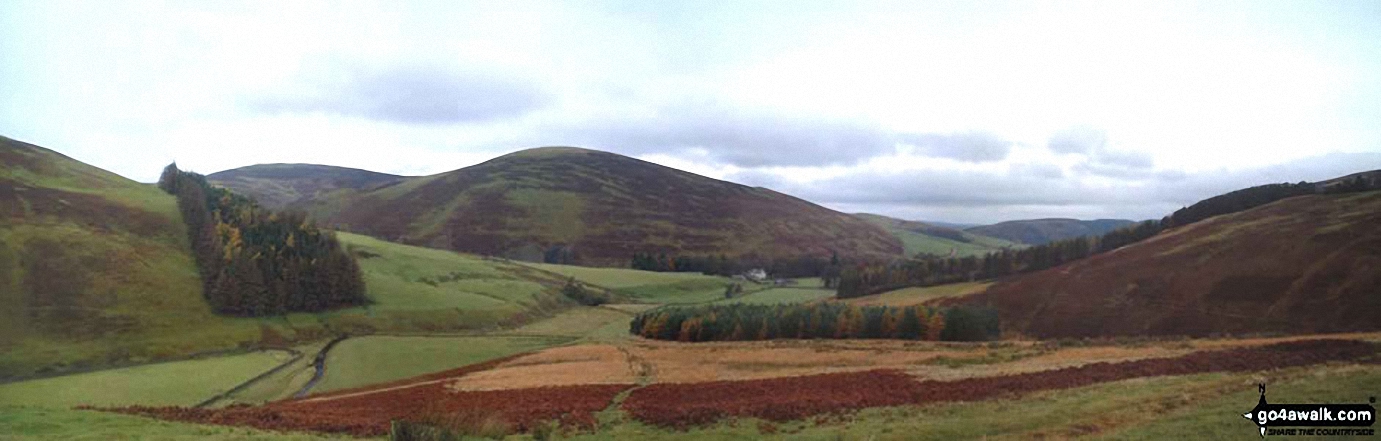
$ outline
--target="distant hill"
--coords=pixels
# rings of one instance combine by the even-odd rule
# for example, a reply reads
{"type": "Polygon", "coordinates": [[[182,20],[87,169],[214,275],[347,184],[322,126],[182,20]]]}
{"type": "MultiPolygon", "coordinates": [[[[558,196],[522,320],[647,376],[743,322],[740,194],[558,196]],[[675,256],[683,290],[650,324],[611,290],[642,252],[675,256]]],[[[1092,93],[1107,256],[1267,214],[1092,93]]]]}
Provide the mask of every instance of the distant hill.
{"type": "Polygon", "coordinates": [[[968,228],[963,231],[977,234],[1032,245],[1039,245],[1059,240],[1092,235],[1098,235],[1133,224],[1135,221],[1115,219],[1083,220],[1056,218],[1049,219],[1019,220],[968,228]]]}
{"type": "MultiPolygon", "coordinates": [[[[349,231],[415,245],[532,260],[559,255],[566,261],[597,265],[625,266],[635,252],[676,254],[778,257],[805,255],[900,256],[904,250],[898,238],[862,220],[778,192],[721,181],[611,153],[571,147],[548,147],[514,152],[477,165],[435,175],[386,181],[382,176],[356,187],[338,186],[332,191],[319,191],[288,206],[304,209],[321,221],[349,231]]],[[[239,187],[254,197],[310,179],[289,173],[275,177],[258,175],[256,185],[239,187]]],[[[236,182],[222,177],[243,175],[240,169],[210,175],[228,187],[236,182]]]]}
{"type": "Polygon", "coordinates": [[[914,256],[921,253],[942,256],[949,256],[952,249],[955,256],[959,257],[980,255],[1006,248],[1018,248],[1023,246],[1009,241],[924,222],[903,220],[870,213],[858,213],[854,216],[880,227],[896,236],[902,243],[907,256],[914,256]]]}
{"type": "Polygon", "coordinates": [[[1381,330],[1381,236],[1381,190],[1357,193],[1299,195],[1236,213],[1221,215],[1167,230],[1147,240],[1047,270],[1011,277],[964,301],[993,305],[998,309],[1005,329],[1031,337],[1047,338],[1128,335],[1195,335],[1271,332],[1294,333],[1381,330]]]}
{"type": "Polygon", "coordinates": [[[920,220],[916,221],[919,222],[935,226],[961,230],[973,227],[979,226],[982,224],[966,223],[958,223],[930,220],[920,220]]]}
{"type": "Polygon", "coordinates": [[[261,164],[214,173],[207,176],[209,182],[241,194],[252,195],[259,204],[269,208],[278,209],[309,200],[328,197],[331,193],[343,190],[369,190],[401,181],[401,176],[349,168],[309,164],[261,164]]]}

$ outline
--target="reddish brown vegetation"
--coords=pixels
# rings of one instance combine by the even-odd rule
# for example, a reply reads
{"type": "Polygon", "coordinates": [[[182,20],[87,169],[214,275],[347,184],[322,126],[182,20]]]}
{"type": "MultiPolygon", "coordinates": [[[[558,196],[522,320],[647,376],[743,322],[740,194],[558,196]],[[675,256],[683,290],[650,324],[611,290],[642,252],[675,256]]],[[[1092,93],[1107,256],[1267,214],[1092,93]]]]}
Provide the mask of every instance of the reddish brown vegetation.
{"type": "Polygon", "coordinates": [[[1381,230],[1381,191],[1364,193],[1298,196],[1238,213],[1216,217],[1166,231],[1140,243],[1039,272],[1012,277],[999,282],[984,293],[954,301],[987,304],[997,308],[1005,329],[1033,337],[1048,338],[1130,335],[1178,335],[1199,336],[1264,332],[1311,333],[1381,330],[1381,295],[1381,230]]]}
{"type": "MultiPolygon", "coordinates": [[[[1139,377],[1204,373],[1257,371],[1335,361],[1377,361],[1381,345],[1352,340],[1312,340],[1198,353],[1175,357],[1115,363],[1100,363],[1040,372],[949,381],[919,381],[895,369],[756,380],[652,385],[634,391],[622,405],[635,418],[657,425],[682,428],[732,416],[749,416],[775,421],[799,420],[814,415],[872,407],[986,399],[1006,395],[1075,387],[1139,377]]],[[[314,431],[376,437],[388,433],[391,420],[432,421],[497,421],[510,430],[526,432],[542,421],[557,421],[570,427],[591,428],[596,424],[593,414],[607,407],[616,395],[632,385],[589,385],[482,391],[455,391],[446,379],[489,368],[504,360],[495,361],[409,380],[406,384],[387,385],[253,407],[206,409],[135,406],[110,410],[171,420],[281,430],[314,431]]]]}
{"type": "Polygon", "coordinates": [[[748,416],[778,421],[795,420],[822,413],[871,407],[953,401],[972,401],[1008,394],[1077,387],[1138,377],[1221,372],[1257,371],[1334,361],[1374,359],[1381,348],[1371,343],[1342,340],[1319,340],[1281,343],[1268,346],[1196,353],[1178,357],[1115,363],[1101,363],[1033,373],[948,381],[916,381],[900,371],[883,370],[746,381],[723,381],[689,384],[656,384],[634,391],[622,406],[637,418],[653,424],[680,428],[708,423],[727,416],[748,416]]]}
{"type": "Polygon", "coordinates": [[[118,412],[171,420],[222,425],[245,426],[271,430],[306,431],[350,434],[357,436],[380,436],[388,434],[391,420],[445,420],[454,415],[479,415],[492,416],[514,430],[525,431],[542,421],[558,421],[567,426],[590,428],[595,424],[593,413],[604,409],[617,393],[630,387],[626,385],[607,385],[552,387],[497,391],[454,392],[447,389],[443,380],[414,386],[405,386],[376,393],[366,393],[322,400],[311,399],[273,403],[257,407],[234,407],[219,409],[132,406],[110,410],[118,412]]]}

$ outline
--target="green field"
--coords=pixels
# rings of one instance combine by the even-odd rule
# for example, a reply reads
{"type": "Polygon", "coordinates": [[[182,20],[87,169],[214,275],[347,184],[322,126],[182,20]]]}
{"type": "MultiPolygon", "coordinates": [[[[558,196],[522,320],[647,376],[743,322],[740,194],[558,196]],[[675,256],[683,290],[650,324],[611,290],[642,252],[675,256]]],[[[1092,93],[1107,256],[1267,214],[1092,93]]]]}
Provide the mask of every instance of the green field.
{"type": "Polygon", "coordinates": [[[135,404],[192,406],[225,391],[290,359],[290,354],[284,351],[260,351],[246,354],[203,359],[161,363],[19,382],[0,385],[0,405],[20,405],[64,408],[83,404],[109,406],[135,404]]]}
{"type": "Polygon", "coordinates": [[[732,303],[757,304],[783,304],[804,303],[834,297],[835,289],[791,287],[772,288],[729,299],[721,299],[715,302],[723,304],[732,303]]]}
{"type": "Polygon", "coordinates": [[[555,336],[584,337],[599,330],[612,323],[622,323],[626,324],[631,320],[632,314],[612,308],[600,307],[578,307],[567,310],[550,318],[526,325],[513,331],[514,334],[542,335],[555,336]]]}
{"type": "Polygon", "coordinates": [[[962,296],[983,291],[993,282],[967,282],[927,287],[917,287],[905,288],[874,295],[849,299],[845,302],[863,305],[879,305],[906,306],[919,304],[932,300],[941,298],[962,296]]]}
{"type": "Polygon", "coordinates": [[[211,407],[220,407],[236,403],[251,404],[257,404],[289,398],[307,384],[314,375],[315,371],[313,364],[316,355],[328,342],[323,340],[309,344],[297,346],[293,348],[305,355],[288,366],[272,374],[257,381],[219,401],[210,404],[211,407]]]}
{"type": "Polygon", "coordinates": [[[382,383],[450,369],[515,354],[563,344],[575,340],[569,337],[522,336],[502,337],[419,337],[367,336],[348,339],[339,343],[327,355],[325,377],[311,392],[318,393],[382,383]]]}
{"type": "Polygon", "coordinates": [[[155,440],[178,441],[208,440],[213,441],[248,441],[252,440],[275,441],[298,441],[339,440],[340,436],[327,436],[302,433],[283,433],[236,427],[180,423],[98,411],[0,406],[0,440],[86,440],[93,441],[116,440],[155,440]]]}
{"type": "Polygon", "coordinates": [[[861,213],[854,216],[880,227],[897,237],[902,243],[906,256],[913,256],[922,253],[932,255],[949,256],[952,250],[956,257],[979,256],[1006,248],[1020,248],[1024,245],[1002,239],[956,230],[966,241],[961,241],[950,238],[926,234],[917,230],[932,227],[920,222],[906,221],[873,214],[861,213]]]}
{"type": "Polygon", "coordinates": [[[637,270],[622,268],[608,268],[532,263],[525,263],[525,265],[569,277],[573,277],[585,283],[614,290],[654,285],[666,285],[680,282],[714,280],[722,284],[727,283],[728,279],[716,276],[709,276],[698,273],[682,272],[660,272],[637,270]]]}

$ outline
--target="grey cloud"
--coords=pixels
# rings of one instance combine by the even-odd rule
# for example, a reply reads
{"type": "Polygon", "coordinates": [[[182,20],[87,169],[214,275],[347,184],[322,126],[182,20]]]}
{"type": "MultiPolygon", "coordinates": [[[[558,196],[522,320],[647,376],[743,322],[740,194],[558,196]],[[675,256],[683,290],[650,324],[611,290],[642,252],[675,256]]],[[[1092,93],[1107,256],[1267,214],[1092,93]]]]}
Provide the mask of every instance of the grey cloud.
{"type": "Polygon", "coordinates": [[[1021,163],[1013,164],[1009,169],[1009,174],[1021,176],[1028,176],[1049,179],[1059,179],[1065,176],[1063,169],[1057,165],[1046,163],[1021,163]]]}
{"type": "Polygon", "coordinates": [[[1115,151],[1104,149],[1095,152],[1093,159],[1099,164],[1132,169],[1148,169],[1154,166],[1153,158],[1147,153],[1135,151],[1115,151]]]}
{"type": "Polygon", "coordinates": [[[854,164],[865,159],[895,152],[895,141],[888,132],[869,124],[756,113],[712,105],[681,105],[665,107],[648,117],[625,117],[599,120],[552,130],[564,141],[629,154],[668,153],[705,153],[709,160],[745,167],[854,164]]]}
{"type": "Polygon", "coordinates": [[[779,191],[804,197],[809,200],[832,203],[952,206],[1049,205],[1054,206],[1114,202],[1122,197],[1119,193],[1085,186],[1075,179],[1051,180],[1045,177],[1016,173],[1007,174],[979,171],[920,170],[907,173],[883,174],[867,171],[800,185],[788,185],[779,191]]]}
{"type": "Polygon", "coordinates": [[[915,146],[923,154],[928,156],[948,158],[973,163],[1000,161],[1006,158],[1010,152],[1012,143],[987,132],[970,132],[954,134],[905,134],[899,135],[900,142],[915,146]]]}
{"type": "Polygon", "coordinates": [[[485,121],[518,116],[539,109],[550,100],[549,96],[533,83],[489,74],[461,72],[455,69],[429,66],[405,66],[380,70],[358,69],[349,70],[343,80],[319,89],[317,93],[267,97],[257,100],[254,104],[260,111],[301,113],[323,112],[410,124],[444,124],[485,121]]]}
{"type": "Polygon", "coordinates": [[[1063,154],[1086,154],[1103,149],[1107,143],[1106,135],[1103,131],[1088,127],[1076,126],[1055,133],[1048,139],[1047,146],[1052,152],[1063,154]]]}
{"type": "Polygon", "coordinates": [[[1381,169],[1381,153],[1366,152],[1362,153],[1331,153],[1263,167],[1234,170],[1215,170],[1177,176],[1163,175],[1155,186],[1152,198],[1182,206],[1188,205],[1208,197],[1247,187],[1276,183],[1305,181],[1312,182],[1339,177],[1358,172],[1381,169]]]}

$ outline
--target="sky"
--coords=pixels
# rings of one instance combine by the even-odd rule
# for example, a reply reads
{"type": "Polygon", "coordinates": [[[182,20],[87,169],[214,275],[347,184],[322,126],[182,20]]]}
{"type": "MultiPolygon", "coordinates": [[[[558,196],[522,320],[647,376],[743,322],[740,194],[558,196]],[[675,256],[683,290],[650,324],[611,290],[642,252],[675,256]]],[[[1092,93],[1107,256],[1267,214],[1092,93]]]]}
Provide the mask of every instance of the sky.
{"type": "Polygon", "coordinates": [[[781,191],[837,210],[972,224],[1045,217],[1151,219],[1215,194],[1264,183],[1326,179],[1381,166],[1381,1],[1106,2],[964,1],[719,1],[161,2],[8,0],[0,3],[0,135],[40,145],[139,181],[151,182],[169,161],[204,174],[259,163],[318,163],[407,175],[442,173],[533,146],[572,145],[614,152],[720,179],[781,191]]]}

